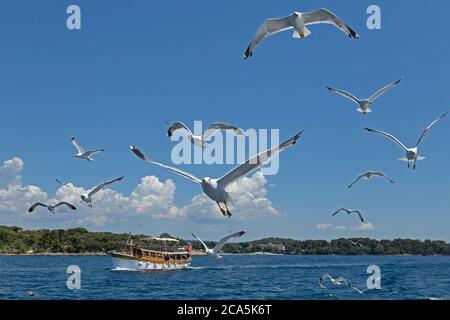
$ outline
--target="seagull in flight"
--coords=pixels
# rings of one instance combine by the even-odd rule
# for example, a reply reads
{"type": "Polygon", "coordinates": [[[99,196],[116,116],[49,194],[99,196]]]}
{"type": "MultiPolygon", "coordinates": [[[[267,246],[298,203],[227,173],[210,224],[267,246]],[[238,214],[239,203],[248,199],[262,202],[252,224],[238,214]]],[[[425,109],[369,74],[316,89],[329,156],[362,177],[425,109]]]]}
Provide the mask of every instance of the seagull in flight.
{"type": "Polygon", "coordinates": [[[81,198],[91,209],[93,206],[93,195],[105,187],[113,183],[120,181],[125,177],[122,176],[116,179],[110,180],[108,180],[103,182],[90,191],[89,193],[85,194],[81,194],[81,198]]]}
{"type": "Polygon", "coordinates": [[[149,158],[134,146],[130,146],[132,152],[141,159],[150,163],[171,171],[188,179],[201,185],[203,191],[208,197],[216,202],[224,216],[231,217],[231,213],[228,208],[227,203],[231,201],[231,196],[226,190],[227,186],[243,177],[262,166],[270,160],[270,158],[287,148],[295,144],[300,137],[303,131],[302,131],[279,145],[271,149],[262,152],[238,166],[220,178],[216,179],[208,177],[201,179],[194,175],[177,168],[171,167],[154,161],[149,158]],[[225,204],[225,209],[221,207],[221,203],[225,204]]]}
{"type": "Polygon", "coordinates": [[[81,202],[82,203],[86,203],[91,209],[93,206],[93,200],[92,196],[99,191],[108,185],[122,180],[124,178],[123,176],[116,179],[104,181],[99,185],[92,189],[93,190],[86,194],[81,194],[81,192],[77,189],[71,186],[70,184],[61,182],[60,180],[56,179],[56,181],[64,187],[65,186],[70,188],[74,191],[80,194],[81,202]]]}
{"type": "Polygon", "coordinates": [[[352,38],[359,38],[359,35],[353,30],[342,20],[333,13],[326,9],[322,8],[317,10],[308,12],[294,12],[286,17],[276,18],[270,18],[264,21],[257,31],[245,52],[244,59],[248,59],[252,56],[255,49],[265,38],[274,34],[287,30],[294,29],[293,36],[295,38],[302,39],[310,35],[311,31],[305,26],[323,23],[333,25],[352,38]]]}
{"type": "Polygon", "coordinates": [[[237,238],[240,237],[246,233],[246,231],[238,231],[240,232],[233,233],[226,236],[219,240],[219,242],[215,245],[213,249],[209,249],[207,245],[203,242],[203,240],[193,233],[191,234],[200,241],[204,247],[207,254],[207,255],[216,259],[220,259],[223,257],[218,254],[224,244],[229,240],[233,238],[237,238]]]}
{"type": "Polygon", "coordinates": [[[446,112],[427,126],[419,138],[415,146],[416,147],[408,148],[394,136],[388,133],[381,131],[369,128],[365,128],[367,131],[381,135],[387,138],[399,146],[402,150],[406,152],[406,157],[399,158],[399,160],[408,162],[408,169],[413,161],[413,169],[417,168],[416,167],[416,162],[425,159],[425,157],[418,155],[418,149],[421,144],[433,126],[440,120],[447,115],[448,112],[446,112]]]}
{"type": "Polygon", "coordinates": [[[213,135],[218,131],[222,130],[224,131],[228,130],[232,130],[234,134],[239,135],[244,135],[243,130],[234,126],[225,123],[217,122],[213,123],[202,133],[198,135],[194,135],[188,127],[184,123],[180,122],[176,122],[169,126],[167,133],[168,137],[172,137],[176,131],[182,131],[186,134],[188,138],[194,146],[199,146],[203,148],[206,147],[207,142],[206,141],[213,135]]]}
{"type": "Polygon", "coordinates": [[[360,239],[356,241],[350,240],[352,239],[348,239],[346,240],[352,244],[352,245],[357,246],[363,247],[363,246],[360,242],[364,239],[360,239]]]}
{"type": "Polygon", "coordinates": [[[394,88],[402,80],[400,79],[396,81],[385,86],[377,91],[368,98],[366,99],[360,99],[348,92],[343,90],[330,87],[326,88],[331,92],[336,93],[354,102],[359,105],[358,112],[365,114],[372,112],[372,111],[369,107],[374,101],[376,99],[385,93],[392,88],[394,88]]]}
{"type": "Polygon", "coordinates": [[[72,210],[77,210],[77,208],[73,205],[67,202],[60,202],[55,205],[47,205],[40,202],[37,202],[30,207],[28,211],[30,213],[32,213],[38,206],[45,207],[52,213],[55,214],[55,209],[60,206],[64,205],[68,207],[72,210]]]}
{"type": "Polygon", "coordinates": [[[358,175],[358,177],[347,187],[350,188],[361,179],[368,180],[373,177],[380,177],[384,178],[390,182],[390,183],[394,183],[394,181],[392,180],[383,173],[381,172],[372,171],[368,171],[358,175]]]}
{"type": "Polygon", "coordinates": [[[78,142],[75,137],[72,136],[71,139],[72,143],[75,147],[76,148],[78,153],[74,155],[74,157],[87,160],[89,161],[93,161],[94,160],[92,157],[93,155],[104,151],[105,150],[101,149],[85,151],[81,145],[78,142]]]}
{"type": "Polygon", "coordinates": [[[356,213],[361,221],[363,223],[364,223],[364,219],[360,211],[358,210],[352,210],[344,208],[341,208],[337,210],[331,215],[334,216],[341,212],[346,212],[348,215],[352,213],[356,213]]]}

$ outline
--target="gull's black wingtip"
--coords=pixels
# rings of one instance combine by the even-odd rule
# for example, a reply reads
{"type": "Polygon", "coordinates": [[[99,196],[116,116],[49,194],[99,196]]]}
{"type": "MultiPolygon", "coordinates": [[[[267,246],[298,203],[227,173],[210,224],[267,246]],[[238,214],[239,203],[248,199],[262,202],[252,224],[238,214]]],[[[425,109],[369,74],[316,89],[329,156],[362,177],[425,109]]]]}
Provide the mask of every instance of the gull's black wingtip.
{"type": "Polygon", "coordinates": [[[250,48],[250,45],[249,45],[245,52],[244,57],[243,56],[244,60],[245,60],[251,57],[252,57],[253,53],[250,48]]]}
{"type": "Polygon", "coordinates": [[[359,34],[355,32],[352,28],[347,25],[347,26],[349,33],[349,37],[352,38],[358,39],[360,38],[359,34]]]}
{"type": "Polygon", "coordinates": [[[298,141],[305,130],[304,128],[303,130],[299,132],[292,138],[293,142],[291,143],[296,144],[297,140],[298,141]]]}
{"type": "Polygon", "coordinates": [[[138,149],[134,146],[132,145],[130,145],[130,148],[131,150],[135,155],[143,160],[147,160],[145,158],[145,155],[138,149]]]}

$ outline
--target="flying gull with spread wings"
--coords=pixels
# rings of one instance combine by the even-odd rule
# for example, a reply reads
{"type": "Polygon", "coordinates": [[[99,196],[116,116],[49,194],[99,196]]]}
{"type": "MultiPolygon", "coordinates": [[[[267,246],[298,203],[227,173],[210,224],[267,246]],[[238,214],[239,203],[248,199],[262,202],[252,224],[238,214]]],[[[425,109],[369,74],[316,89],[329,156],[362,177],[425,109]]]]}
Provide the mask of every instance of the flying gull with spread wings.
{"type": "Polygon", "coordinates": [[[372,112],[372,111],[369,107],[376,99],[391,89],[398,85],[401,79],[396,81],[385,86],[377,91],[368,98],[366,99],[360,99],[348,92],[343,90],[330,87],[327,87],[328,90],[334,93],[336,93],[354,102],[359,105],[357,111],[366,114],[372,112]]]}
{"type": "Polygon", "coordinates": [[[245,52],[244,59],[248,59],[252,56],[255,49],[264,39],[274,34],[287,30],[294,29],[293,36],[295,38],[302,39],[310,35],[311,31],[305,26],[324,23],[333,25],[352,38],[359,38],[359,35],[353,30],[342,20],[333,13],[326,9],[322,8],[317,10],[308,12],[294,12],[286,17],[276,18],[270,18],[264,21],[257,31],[245,52]]]}
{"type": "Polygon", "coordinates": [[[72,144],[74,145],[77,150],[78,153],[74,155],[73,156],[77,158],[84,159],[89,161],[93,161],[94,160],[92,157],[93,155],[104,151],[103,149],[90,150],[86,151],[84,149],[78,142],[76,138],[72,136],[71,139],[72,144]]]}
{"type": "Polygon", "coordinates": [[[122,180],[124,178],[123,176],[116,179],[110,180],[105,181],[100,184],[94,188],[88,193],[86,194],[82,194],[79,189],[76,188],[72,185],[68,183],[64,183],[58,179],[55,180],[64,187],[68,187],[69,188],[80,195],[81,201],[82,199],[81,203],[86,203],[91,209],[93,206],[93,199],[94,201],[93,195],[108,185],[122,180]]]}
{"type": "Polygon", "coordinates": [[[354,210],[343,208],[341,208],[337,210],[331,215],[334,216],[341,212],[346,212],[348,215],[352,213],[356,213],[361,221],[363,223],[364,223],[364,219],[360,211],[358,210],[354,210]]]}
{"type": "Polygon", "coordinates": [[[347,187],[350,188],[355,184],[362,179],[367,180],[371,179],[373,177],[381,177],[387,180],[391,183],[394,183],[393,179],[392,181],[388,176],[387,177],[384,173],[375,171],[368,171],[358,175],[358,177],[347,187]]]}
{"type": "Polygon", "coordinates": [[[112,180],[108,180],[103,182],[90,191],[89,193],[85,194],[81,194],[81,198],[83,202],[85,202],[91,209],[93,206],[93,196],[102,189],[107,186],[116,182],[117,182],[121,181],[124,177],[122,176],[120,177],[112,180]]]}
{"type": "Polygon", "coordinates": [[[209,138],[217,132],[222,130],[224,131],[231,130],[234,134],[239,135],[244,135],[243,130],[239,128],[225,123],[219,122],[212,123],[205,131],[200,134],[196,135],[192,133],[192,132],[184,123],[180,122],[176,122],[169,126],[167,133],[168,137],[172,137],[175,132],[180,131],[184,132],[187,136],[191,143],[195,145],[195,146],[206,147],[207,141],[209,138]]]}
{"type": "Polygon", "coordinates": [[[365,128],[367,131],[381,135],[387,138],[393,142],[403,150],[406,154],[406,156],[399,159],[399,160],[408,162],[408,169],[413,161],[413,169],[417,168],[416,167],[416,162],[425,159],[425,157],[418,154],[418,149],[421,144],[433,126],[440,120],[447,115],[448,112],[446,112],[427,126],[419,138],[415,146],[411,148],[408,148],[393,135],[382,131],[369,128],[365,128]]]}
{"type": "Polygon", "coordinates": [[[267,163],[271,158],[287,148],[295,144],[300,137],[303,131],[302,131],[274,148],[264,151],[249,159],[245,162],[218,179],[207,177],[201,179],[192,174],[177,168],[171,167],[152,160],[134,146],[129,146],[134,154],[141,159],[150,163],[171,171],[188,179],[201,185],[203,191],[208,197],[216,202],[224,216],[231,217],[231,213],[228,208],[227,203],[229,203],[231,199],[230,195],[226,190],[227,186],[252,172],[267,163]],[[225,209],[221,207],[221,203],[225,204],[225,209]]]}
{"type": "Polygon", "coordinates": [[[218,254],[221,249],[226,242],[231,239],[240,237],[246,233],[245,231],[238,231],[240,232],[233,233],[226,236],[219,240],[216,245],[212,249],[208,248],[208,247],[201,238],[199,238],[196,234],[192,233],[193,236],[199,240],[205,249],[205,251],[207,255],[216,259],[220,259],[223,257],[218,254]]]}
{"type": "Polygon", "coordinates": [[[39,206],[47,208],[51,213],[55,214],[55,210],[60,206],[66,206],[72,210],[77,210],[75,206],[67,202],[60,202],[54,205],[47,205],[40,202],[38,202],[34,204],[29,208],[28,212],[31,213],[39,206]]]}

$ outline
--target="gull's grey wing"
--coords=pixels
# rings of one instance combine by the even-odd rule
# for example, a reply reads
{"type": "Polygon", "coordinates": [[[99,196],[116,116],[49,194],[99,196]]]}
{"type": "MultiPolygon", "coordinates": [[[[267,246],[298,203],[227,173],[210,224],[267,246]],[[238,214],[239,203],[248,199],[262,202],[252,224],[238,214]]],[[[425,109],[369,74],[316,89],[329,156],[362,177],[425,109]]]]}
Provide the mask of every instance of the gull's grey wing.
{"type": "Polygon", "coordinates": [[[42,203],[38,202],[34,204],[29,208],[28,212],[30,213],[33,212],[36,208],[36,207],[40,206],[48,208],[48,206],[42,203]]]}
{"type": "Polygon", "coordinates": [[[336,284],[340,284],[345,283],[343,284],[348,284],[347,280],[343,277],[342,276],[338,276],[335,280],[335,281],[336,284]]]}
{"type": "Polygon", "coordinates": [[[384,178],[390,182],[393,183],[395,182],[387,176],[382,172],[372,172],[372,175],[378,176],[384,178]]]}
{"type": "Polygon", "coordinates": [[[388,133],[378,130],[367,128],[364,129],[370,132],[379,134],[387,138],[392,141],[396,144],[406,152],[408,151],[408,148],[395,137],[392,135],[388,133]]]}
{"type": "Polygon", "coordinates": [[[218,122],[214,122],[216,123],[212,123],[203,133],[202,136],[202,140],[205,141],[211,136],[217,132],[217,131],[224,130],[232,130],[234,134],[238,135],[242,135],[244,134],[243,130],[237,127],[233,126],[229,124],[218,122]]]}
{"type": "Polygon", "coordinates": [[[363,294],[364,292],[359,289],[351,284],[349,282],[348,286],[352,289],[359,293],[359,294],[363,294]]]}
{"type": "Polygon", "coordinates": [[[363,223],[364,223],[364,219],[360,211],[356,210],[351,211],[355,213],[356,213],[361,221],[363,223]]]}
{"type": "Polygon", "coordinates": [[[98,150],[93,150],[87,151],[86,150],[85,155],[89,157],[89,156],[102,152],[104,152],[104,149],[96,149],[98,150]]]}
{"type": "Polygon", "coordinates": [[[174,122],[168,129],[167,134],[170,138],[174,133],[174,132],[178,130],[182,130],[186,132],[186,134],[191,135],[192,135],[192,133],[191,131],[184,123],[180,122],[174,122]]]}
{"type": "Polygon", "coordinates": [[[291,138],[282,143],[278,146],[268,150],[262,152],[252,158],[247,160],[246,162],[235,168],[226,174],[218,180],[218,183],[222,185],[224,188],[231,183],[241,178],[265,164],[270,158],[287,148],[295,144],[300,137],[303,132],[303,130],[291,138]]]}
{"type": "Polygon", "coordinates": [[[319,281],[322,281],[326,279],[327,278],[330,280],[334,280],[328,273],[323,275],[319,278],[319,281]]]}
{"type": "Polygon", "coordinates": [[[350,188],[357,182],[362,178],[364,177],[366,173],[363,173],[361,174],[347,187],[350,188]]]}
{"type": "Polygon", "coordinates": [[[180,169],[175,168],[156,162],[151,160],[137,148],[133,146],[129,146],[134,154],[141,159],[151,164],[153,164],[169,170],[170,170],[175,173],[191,180],[197,183],[201,183],[201,179],[198,178],[192,174],[186,172],[180,169]]]}
{"type": "Polygon", "coordinates": [[[88,194],[89,198],[90,197],[99,191],[103,188],[108,185],[122,180],[124,178],[123,176],[112,180],[110,180],[106,181],[102,183],[96,187],[91,191],[88,194]]]}
{"type": "Polygon", "coordinates": [[[279,32],[293,28],[292,23],[292,15],[280,18],[270,18],[264,21],[258,29],[256,33],[245,52],[244,59],[246,59],[252,56],[255,49],[265,38],[279,32]]]}
{"type": "Polygon", "coordinates": [[[301,17],[303,20],[305,25],[324,23],[331,24],[335,26],[345,33],[351,38],[359,38],[359,35],[351,28],[341,19],[333,13],[326,9],[322,8],[317,10],[303,13],[301,13],[301,17]]]}
{"type": "Polygon", "coordinates": [[[221,248],[228,240],[232,238],[236,238],[241,236],[247,232],[244,231],[240,231],[226,236],[224,237],[214,246],[213,251],[216,253],[218,253],[221,248]]]}
{"type": "Polygon", "coordinates": [[[67,202],[60,202],[54,206],[55,208],[61,206],[61,205],[65,205],[71,209],[73,210],[77,210],[77,208],[73,205],[67,202]]]}
{"type": "Polygon", "coordinates": [[[191,234],[201,242],[205,249],[206,250],[208,250],[209,249],[205,243],[204,243],[202,239],[201,239],[195,234],[191,232],[191,234]]]}
{"type": "Polygon", "coordinates": [[[344,211],[348,212],[348,210],[344,208],[339,208],[339,209],[335,211],[332,215],[333,216],[334,216],[339,213],[339,212],[344,211]]]}
{"type": "Polygon", "coordinates": [[[346,91],[343,90],[330,87],[327,87],[327,89],[331,92],[336,93],[354,102],[359,105],[360,101],[359,99],[350,93],[346,91]]]}
{"type": "Polygon", "coordinates": [[[396,81],[385,86],[377,91],[368,98],[368,101],[371,102],[372,102],[380,96],[382,95],[392,88],[393,88],[398,85],[398,83],[402,80],[400,79],[396,81]]]}
{"type": "Polygon", "coordinates": [[[82,154],[85,152],[84,150],[78,142],[75,137],[72,136],[71,139],[72,144],[74,145],[79,153],[82,154]]]}
{"type": "Polygon", "coordinates": [[[448,112],[446,112],[427,126],[421,135],[416,145],[417,148],[421,143],[422,143],[424,139],[428,134],[431,128],[440,120],[447,115],[448,112]]]}
{"type": "Polygon", "coordinates": [[[73,187],[67,183],[64,183],[58,179],[56,179],[57,182],[63,186],[61,187],[67,187],[80,194],[80,191],[77,189],[73,187]]]}

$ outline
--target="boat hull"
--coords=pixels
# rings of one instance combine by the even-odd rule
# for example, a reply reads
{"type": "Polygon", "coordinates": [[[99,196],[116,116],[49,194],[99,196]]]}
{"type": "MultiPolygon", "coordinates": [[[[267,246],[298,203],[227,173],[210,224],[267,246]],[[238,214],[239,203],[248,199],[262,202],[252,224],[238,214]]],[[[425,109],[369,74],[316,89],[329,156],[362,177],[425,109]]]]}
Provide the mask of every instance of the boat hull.
{"type": "Polygon", "coordinates": [[[192,262],[178,263],[162,263],[146,261],[142,261],[135,259],[125,258],[116,256],[112,256],[113,268],[116,270],[124,270],[143,271],[147,271],[151,270],[156,271],[164,271],[184,269],[188,268],[192,262]]]}

